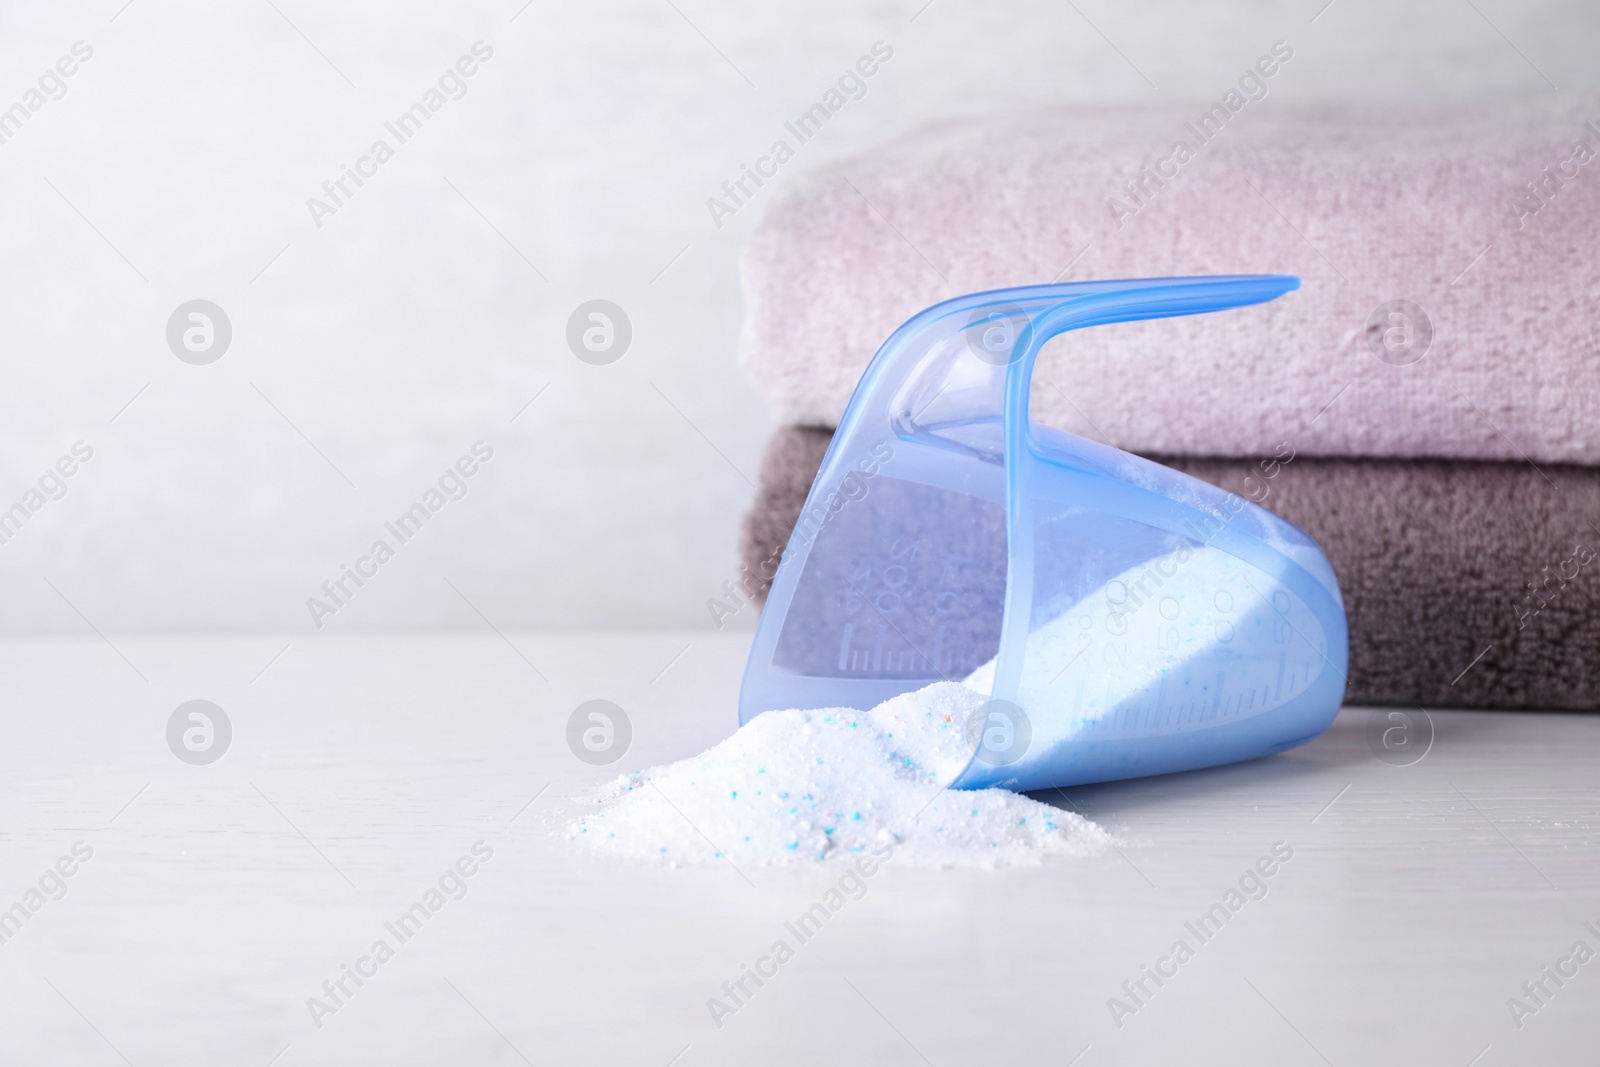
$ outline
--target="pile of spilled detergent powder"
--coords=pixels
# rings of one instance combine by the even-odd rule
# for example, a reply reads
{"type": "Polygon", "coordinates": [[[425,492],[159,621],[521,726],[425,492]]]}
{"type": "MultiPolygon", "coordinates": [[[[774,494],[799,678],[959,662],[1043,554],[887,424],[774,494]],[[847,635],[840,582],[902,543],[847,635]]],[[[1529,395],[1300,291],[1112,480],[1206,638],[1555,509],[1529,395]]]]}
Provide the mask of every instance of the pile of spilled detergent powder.
{"type": "Polygon", "coordinates": [[[1102,851],[1112,839],[1102,828],[1078,815],[1002,789],[948,790],[973,754],[964,732],[969,716],[985,706],[986,696],[958,683],[940,682],[890,700],[869,711],[838,709],[772,711],[757,716],[724,742],[681,762],[622,775],[590,798],[598,809],[568,826],[568,836],[598,854],[677,865],[732,861],[736,866],[825,862],[892,847],[896,865],[928,867],[1034,865],[1051,856],[1084,856],[1102,851]]]}

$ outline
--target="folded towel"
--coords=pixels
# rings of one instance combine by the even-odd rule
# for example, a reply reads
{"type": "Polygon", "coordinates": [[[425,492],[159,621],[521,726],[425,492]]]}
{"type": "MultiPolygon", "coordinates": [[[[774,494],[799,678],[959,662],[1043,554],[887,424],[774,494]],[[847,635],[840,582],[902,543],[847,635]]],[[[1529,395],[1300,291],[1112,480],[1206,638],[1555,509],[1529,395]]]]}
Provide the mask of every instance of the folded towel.
{"type": "Polygon", "coordinates": [[[1303,456],[1419,457],[1600,463],[1600,166],[1600,105],[1568,102],[1501,112],[1311,106],[1235,95],[1239,105],[1096,106],[948,123],[832,166],[774,201],[747,250],[743,273],[749,302],[742,357],[783,424],[834,426],[871,355],[896,326],[926,305],[964,292],[1056,280],[1215,273],[1289,272],[1303,277],[1304,289],[1260,308],[1074,332],[1049,344],[1035,376],[1034,419],[1141,454],[1269,456],[1286,440],[1303,456]]]}
{"type": "MultiPolygon", "coordinates": [[[[1525,463],[1321,459],[1297,455],[1268,478],[1258,461],[1156,458],[1170,466],[1260,502],[1315,537],[1328,554],[1341,584],[1350,623],[1350,671],[1347,701],[1356,704],[1562,709],[1600,707],[1600,470],[1556,464],[1537,470],[1525,463]]],[[[777,430],[761,463],[758,493],[744,524],[741,550],[751,575],[771,575],[831,438],[830,431],[792,427],[777,430]]]]}

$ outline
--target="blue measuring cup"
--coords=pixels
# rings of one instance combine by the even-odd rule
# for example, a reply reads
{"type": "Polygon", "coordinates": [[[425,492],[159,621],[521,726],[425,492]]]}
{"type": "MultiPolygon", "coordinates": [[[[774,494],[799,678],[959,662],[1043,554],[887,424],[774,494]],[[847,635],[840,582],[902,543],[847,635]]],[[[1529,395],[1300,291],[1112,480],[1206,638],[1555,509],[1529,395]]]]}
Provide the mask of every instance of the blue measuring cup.
{"type": "Polygon", "coordinates": [[[864,708],[939,680],[963,682],[990,697],[969,728],[975,754],[955,787],[1044,788],[1151,775],[1260,757],[1308,741],[1326,728],[1342,703],[1348,664],[1347,624],[1337,580],[1322,550],[1300,530],[1244,498],[1131,454],[1029,421],[1032,372],[1042,344],[1069,329],[1207,312],[1266,302],[1299,287],[1290,276],[1219,276],[1064,283],[975,293],[931,306],[897,329],[873,358],[848,404],[773,581],[745,671],[740,700],[740,724],[769,709],[840,706],[864,708]]]}

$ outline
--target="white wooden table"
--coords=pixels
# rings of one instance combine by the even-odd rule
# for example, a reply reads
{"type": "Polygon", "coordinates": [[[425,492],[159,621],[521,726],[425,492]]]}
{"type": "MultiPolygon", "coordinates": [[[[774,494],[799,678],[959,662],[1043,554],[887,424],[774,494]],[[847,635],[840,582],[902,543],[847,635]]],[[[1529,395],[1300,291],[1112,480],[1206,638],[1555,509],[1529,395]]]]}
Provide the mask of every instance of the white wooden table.
{"type": "Polygon", "coordinates": [[[64,897],[40,896],[0,947],[0,1062],[157,1065],[448,1064],[1080,1064],[1592,1064],[1600,1054],[1600,960],[1583,965],[1517,1026],[1507,1005],[1581,941],[1599,951],[1600,862],[1600,715],[1433,712],[1436,737],[1425,759],[1403,768],[1376,759],[1365,737],[1369,711],[1348,708],[1322,739],[1276,758],[1212,771],[1072,790],[1069,801],[1128,842],[1100,859],[1001,872],[884,869],[788,961],[717,1028],[705,1003],[770,948],[838,876],[830,870],[637,869],[581,859],[548,831],[565,799],[619,770],[690,755],[731,732],[747,633],[333,637],[273,638],[20,642],[0,644],[5,700],[0,786],[0,909],[22,902],[68,856],[64,897]],[[633,720],[633,749],[614,768],[587,767],[565,747],[566,717],[590,698],[615,700],[633,720]],[[219,762],[192,767],[168,749],[165,724],[177,705],[199,697],[225,708],[234,736],[219,762]],[[1294,850],[1265,888],[1202,943],[1189,928],[1278,842],[1294,850]],[[494,853],[403,943],[386,929],[480,841],[494,853]],[[370,974],[316,1024],[307,1003],[348,964],[370,974]],[[1172,975],[1129,999],[1147,964],[1172,975]],[[394,956],[361,963],[381,938],[394,956]],[[1193,957],[1161,962],[1184,939],[1193,957]],[[1138,1009],[1114,1021],[1109,998],[1138,1009]]]}

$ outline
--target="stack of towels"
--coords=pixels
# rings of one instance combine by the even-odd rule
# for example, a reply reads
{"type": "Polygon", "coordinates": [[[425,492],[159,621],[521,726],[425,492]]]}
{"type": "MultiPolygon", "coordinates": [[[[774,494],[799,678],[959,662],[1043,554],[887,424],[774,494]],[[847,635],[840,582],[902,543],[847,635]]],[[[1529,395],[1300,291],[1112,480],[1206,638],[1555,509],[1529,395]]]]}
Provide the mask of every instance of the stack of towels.
{"type": "Polygon", "coordinates": [[[1254,500],[1305,530],[1324,547],[1341,581],[1351,628],[1350,703],[1390,705],[1570,709],[1600,707],[1600,104],[1578,100],[1505,111],[1359,109],[1231,97],[1214,104],[1079,108],[948,123],[822,170],[772,203],[745,256],[747,368],[784,423],[768,445],[741,546],[750,575],[771,575],[852,389],[881,341],[918,309],[965,292],[1053,281],[1199,274],[1286,273],[1302,277],[1303,289],[1256,309],[1074,331],[1047,344],[1034,375],[1033,419],[1151,458],[1254,500]]]}

